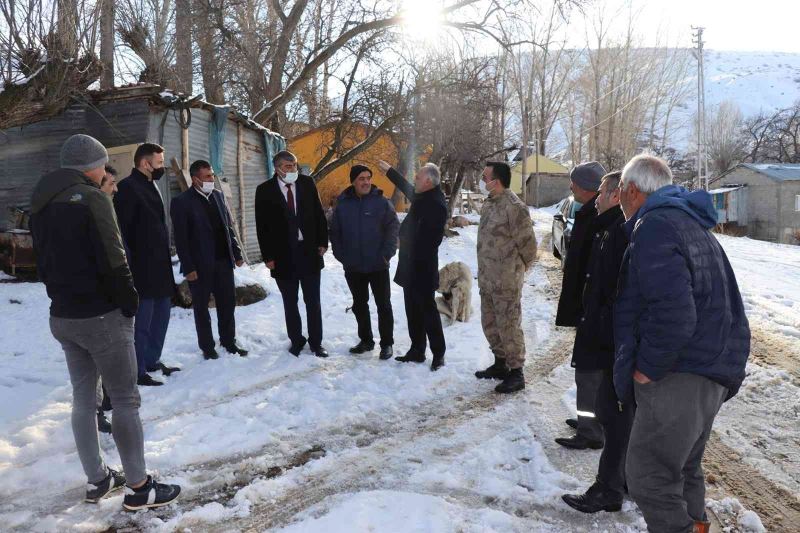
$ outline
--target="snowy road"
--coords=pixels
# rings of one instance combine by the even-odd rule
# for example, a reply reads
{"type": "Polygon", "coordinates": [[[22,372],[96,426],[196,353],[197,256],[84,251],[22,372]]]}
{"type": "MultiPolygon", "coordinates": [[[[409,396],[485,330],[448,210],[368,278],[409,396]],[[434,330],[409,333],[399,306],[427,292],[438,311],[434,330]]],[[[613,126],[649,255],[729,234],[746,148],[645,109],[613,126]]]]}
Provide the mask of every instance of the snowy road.
{"type": "MultiPolygon", "coordinates": [[[[492,383],[476,382],[471,372],[490,363],[491,356],[480,328],[478,290],[473,290],[473,319],[444,329],[448,344],[447,367],[433,374],[424,366],[377,361],[377,354],[352,357],[346,349],[355,342],[355,319],[344,311],[351,302],[341,268],[329,254],[322,287],[328,361],[317,360],[306,351],[298,360],[286,353],[281,300],[262,266],[239,273],[260,279],[272,293],[264,302],[236,310],[239,339],[252,350],[250,357],[204,361],[197,353],[191,312],[174,308],[163,360],[184,367],[162,387],[142,390],[147,464],[164,480],[182,483],[185,489],[180,504],[158,512],[120,513],[120,495],[93,506],[80,503],[84,483],[69,427],[70,390],[60,350],[48,333],[46,296],[40,284],[0,284],[0,325],[4,334],[0,351],[0,470],[0,529],[60,531],[77,527],[89,531],[124,528],[170,531],[181,529],[332,531],[640,531],[644,522],[630,501],[621,513],[586,516],[571,511],[560,500],[561,493],[585,489],[593,478],[598,452],[569,452],[552,443],[554,437],[567,434],[563,419],[568,416],[573,377],[567,365],[572,333],[552,326],[560,273],[549,251],[550,218],[546,212],[534,212],[541,260],[528,276],[523,305],[528,352],[526,393],[508,397],[495,396],[492,383]]],[[[788,494],[797,496],[800,462],[796,456],[798,413],[784,413],[787,405],[797,405],[797,375],[766,362],[752,368],[742,394],[723,408],[717,427],[723,446],[735,447],[748,467],[768,480],[778,480],[788,494]],[[769,420],[780,411],[781,422],[769,420]],[[767,447],[758,443],[767,434],[767,447]]],[[[781,267],[782,276],[800,278],[800,256],[758,248],[775,246],[753,241],[725,241],[753,318],[780,316],[780,328],[795,328],[800,295],[789,294],[782,301],[768,296],[770,272],[781,267]],[[748,255],[774,253],[775,264],[758,264],[748,255]]],[[[475,225],[443,244],[440,262],[463,261],[476,273],[475,225]]],[[[401,291],[393,286],[397,352],[408,347],[401,291]]],[[[716,507],[741,531],[751,515],[728,500],[716,507]]],[[[101,442],[111,464],[119,464],[111,438],[104,435],[101,442]]],[[[789,338],[791,330],[769,329],[770,340],[789,338]]],[[[737,494],[722,483],[717,499],[737,494]]],[[[783,360],[791,369],[792,347],[783,360]]]]}

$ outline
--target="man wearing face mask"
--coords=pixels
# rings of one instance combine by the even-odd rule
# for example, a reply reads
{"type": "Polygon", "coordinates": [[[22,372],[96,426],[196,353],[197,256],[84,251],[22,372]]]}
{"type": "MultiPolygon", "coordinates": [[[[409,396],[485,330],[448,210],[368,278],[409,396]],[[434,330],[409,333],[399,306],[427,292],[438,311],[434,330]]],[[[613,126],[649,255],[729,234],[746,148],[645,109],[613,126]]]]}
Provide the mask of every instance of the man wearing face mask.
{"type": "Polygon", "coordinates": [[[129,176],[118,184],[118,191],[114,198],[114,204],[132,272],[135,286],[140,296],[140,303],[135,322],[135,344],[138,367],[138,384],[145,386],[163,385],[163,382],[153,379],[147,372],[159,370],[166,375],[179,369],[169,367],[160,362],[161,355],[170,317],[171,301],[175,288],[171,262],[169,237],[162,195],[157,184],[164,174],[164,149],[157,144],[145,143],[139,146],[134,155],[135,167],[129,176]]]}
{"type": "Polygon", "coordinates": [[[522,201],[510,189],[511,173],[508,164],[500,162],[487,162],[480,184],[481,190],[489,196],[482,208],[477,242],[478,278],[481,300],[481,319],[483,330],[494,356],[494,363],[485,370],[476,372],[476,377],[480,379],[497,379],[504,380],[494,389],[500,393],[509,393],[524,389],[525,385],[523,371],[526,351],[521,322],[521,294],[525,274],[536,258],[537,246],[529,211],[522,201]]]}
{"type": "Polygon", "coordinates": [[[191,163],[190,172],[193,186],[171,201],[170,215],[173,222],[176,249],[180,260],[181,271],[189,282],[199,347],[206,359],[217,359],[208,307],[210,294],[214,295],[217,313],[220,344],[230,353],[245,356],[248,352],[237,344],[235,333],[235,292],[233,266],[243,266],[243,256],[234,230],[231,216],[222,193],[214,188],[214,174],[210,164],[202,159],[191,163]]]}
{"type": "Polygon", "coordinates": [[[320,298],[320,273],[324,265],[323,258],[328,246],[328,225],[314,181],[310,176],[299,175],[296,155],[286,151],[280,151],[272,158],[276,175],[256,188],[255,209],[257,236],[262,257],[282,295],[287,331],[291,344],[289,352],[297,358],[307,342],[315,356],[324,358],[329,356],[322,344],[323,331],[320,298]],[[301,286],[307,313],[308,339],[302,333],[302,323],[297,303],[298,293],[301,286]]]}

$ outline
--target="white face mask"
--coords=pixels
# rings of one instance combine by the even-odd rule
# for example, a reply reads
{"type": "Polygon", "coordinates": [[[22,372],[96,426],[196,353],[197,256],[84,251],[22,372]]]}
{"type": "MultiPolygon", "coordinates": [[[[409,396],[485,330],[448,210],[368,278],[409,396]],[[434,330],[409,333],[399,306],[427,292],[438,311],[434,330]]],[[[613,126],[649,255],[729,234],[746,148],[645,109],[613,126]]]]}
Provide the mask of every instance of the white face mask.
{"type": "Polygon", "coordinates": [[[292,184],[296,182],[298,178],[298,172],[289,172],[282,178],[285,183],[288,184],[292,184]]]}
{"type": "Polygon", "coordinates": [[[206,194],[210,194],[215,188],[214,182],[202,182],[202,191],[206,194]]]}
{"type": "Polygon", "coordinates": [[[490,191],[487,186],[486,182],[484,180],[480,180],[479,184],[479,188],[482,193],[486,195],[489,195],[490,191]]]}

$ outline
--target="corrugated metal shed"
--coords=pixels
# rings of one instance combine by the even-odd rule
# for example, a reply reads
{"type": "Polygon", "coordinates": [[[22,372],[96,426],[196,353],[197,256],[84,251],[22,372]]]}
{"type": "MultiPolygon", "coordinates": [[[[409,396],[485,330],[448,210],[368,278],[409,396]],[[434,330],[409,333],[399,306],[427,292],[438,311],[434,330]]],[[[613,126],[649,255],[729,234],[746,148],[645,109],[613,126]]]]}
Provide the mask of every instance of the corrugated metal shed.
{"type": "MultiPolygon", "coordinates": [[[[168,216],[170,200],[180,193],[178,178],[170,170],[172,157],[181,162],[182,131],[174,97],[155,86],[138,86],[93,95],[78,101],[58,116],[32,124],[0,132],[0,230],[8,228],[7,215],[11,208],[29,209],[32,190],[42,175],[59,167],[60,148],[66,138],[75,133],[87,133],[97,138],[108,148],[134,145],[144,142],[156,142],[165,147],[167,174],[159,183],[168,216]]],[[[267,179],[267,164],[263,138],[265,130],[272,136],[276,135],[232,110],[228,116],[222,153],[223,169],[221,181],[228,184],[230,206],[240,230],[245,230],[241,236],[249,261],[259,261],[260,257],[256,235],[254,200],[256,187],[267,179]]],[[[191,123],[188,130],[188,162],[199,159],[210,160],[209,127],[212,105],[196,100],[191,103],[191,123]]],[[[122,178],[131,171],[126,168],[117,168],[122,178]]]]}
{"type": "Polygon", "coordinates": [[[740,226],[746,226],[748,223],[748,190],[746,186],[740,185],[733,185],[707,191],[712,196],[712,201],[717,212],[717,220],[718,224],[734,223],[740,226]]]}
{"type": "Polygon", "coordinates": [[[791,181],[800,180],[800,164],[788,164],[766,163],[761,164],[743,163],[740,165],[765,175],[776,181],[791,181]]]}

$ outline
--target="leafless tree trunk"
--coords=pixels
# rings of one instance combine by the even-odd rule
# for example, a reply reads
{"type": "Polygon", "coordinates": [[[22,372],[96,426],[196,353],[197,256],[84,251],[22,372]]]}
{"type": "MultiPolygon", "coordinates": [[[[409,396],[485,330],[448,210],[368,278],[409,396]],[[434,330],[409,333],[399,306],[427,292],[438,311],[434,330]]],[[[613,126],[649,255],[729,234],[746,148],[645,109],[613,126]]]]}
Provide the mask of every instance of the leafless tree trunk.
{"type": "Polygon", "coordinates": [[[192,94],[193,86],[193,75],[192,32],[192,0],[175,0],[175,33],[176,63],[175,68],[177,79],[177,90],[188,95],[192,94]]]}
{"type": "Polygon", "coordinates": [[[115,83],[114,54],[115,28],[115,0],[102,0],[100,28],[100,59],[103,66],[103,73],[100,83],[101,89],[109,89],[114,87],[115,83]]]}

